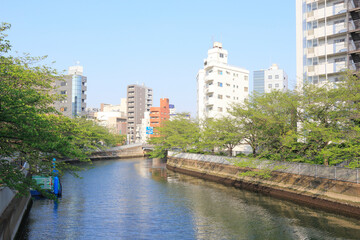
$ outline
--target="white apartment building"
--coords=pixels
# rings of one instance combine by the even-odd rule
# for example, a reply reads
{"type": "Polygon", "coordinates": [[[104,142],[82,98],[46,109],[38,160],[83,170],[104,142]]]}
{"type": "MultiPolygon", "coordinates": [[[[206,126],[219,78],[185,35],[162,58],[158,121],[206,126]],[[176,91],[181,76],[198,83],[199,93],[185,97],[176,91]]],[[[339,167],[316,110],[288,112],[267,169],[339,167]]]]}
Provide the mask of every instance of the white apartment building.
{"type": "Polygon", "coordinates": [[[249,71],[245,69],[229,65],[228,64],[228,52],[222,48],[222,44],[214,41],[213,48],[208,50],[208,57],[204,61],[204,68],[199,71],[197,75],[197,114],[199,119],[203,119],[207,117],[216,118],[223,116],[227,116],[227,110],[231,105],[233,103],[241,103],[248,97],[249,91],[249,71]]]}
{"type": "Polygon", "coordinates": [[[288,89],[288,77],[285,71],[279,68],[277,64],[272,64],[272,65],[269,69],[263,70],[254,71],[253,78],[253,88],[254,92],[261,93],[268,93],[274,90],[278,90],[287,91],[288,89]]]}
{"type": "Polygon", "coordinates": [[[150,136],[151,135],[147,134],[147,128],[150,127],[150,112],[148,111],[146,112],[144,112],[144,117],[141,121],[141,124],[137,124],[136,127],[136,143],[147,143],[148,139],[149,141],[150,136]]]}
{"type": "Polygon", "coordinates": [[[347,69],[355,70],[359,70],[360,64],[360,2],[359,0],[296,0],[296,20],[297,32],[296,36],[297,52],[297,85],[300,86],[305,82],[316,84],[325,81],[335,82],[340,80],[340,72],[347,69]]]}

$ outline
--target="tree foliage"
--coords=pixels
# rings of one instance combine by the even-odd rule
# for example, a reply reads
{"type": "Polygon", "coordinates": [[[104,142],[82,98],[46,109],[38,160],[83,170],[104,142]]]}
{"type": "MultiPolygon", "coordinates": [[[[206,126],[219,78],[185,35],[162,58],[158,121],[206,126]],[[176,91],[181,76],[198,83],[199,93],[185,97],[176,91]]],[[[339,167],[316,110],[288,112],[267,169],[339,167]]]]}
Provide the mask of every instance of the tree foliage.
{"type": "Polygon", "coordinates": [[[188,114],[178,114],[174,119],[163,122],[161,126],[157,128],[158,135],[150,139],[149,143],[155,145],[155,150],[151,153],[151,157],[163,158],[166,157],[166,151],[170,149],[176,149],[185,152],[193,148],[198,143],[200,135],[199,126],[196,121],[192,120],[187,117],[188,114]]]}
{"type": "Polygon", "coordinates": [[[334,83],[322,83],[317,85],[309,84],[300,89],[293,91],[273,91],[269,93],[251,95],[249,99],[240,104],[235,104],[231,106],[228,117],[203,119],[199,122],[182,119],[169,122],[159,129],[162,137],[152,139],[151,143],[158,145],[156,149],[163,153],[167,149],[175,148],[185,151],[214,153],[226,150],[230,156],[234,147],[240,143],[247,143],[252,149],[252,156],[265,159],[281,161],[294,161],[328,165],[336,165],[343,162],[350,167],[360,167],[360,81],[358,75],[349,72],[344,74],[342,81],[334,83]]]}
{"type": "MultiPolygon", "coordinates": [[[[63,78],[53,68],[39,64],[45,57],[32,57],[28,55],[17,57],[8,55],[11,49],[10,43],[6,38],[4,31],[10,28],[10,24],[1,24],[0,29],[0,185],[12,188],[24,193],[30,186],[34,186],[31,180],[25,178],[19,169],[19,165],[26,161],[31,167],[30,172],[46,175],[50,175],[51,163],[52,158],[63,159],[76,159],[84,161],[88,160],[89,153],[95,149],[101,148],[105,145],[113,145],[116,141],[115,137],[104,128],[84,119],[79,118],[73,119],[68,118],[57,112],[53,106],[54,101],[61,99],[56,93],[55,81],[63,78]]],[[[78,168],[60,161],[56,166],[61,174],[64,170],[78,170],[78,168]]]]}

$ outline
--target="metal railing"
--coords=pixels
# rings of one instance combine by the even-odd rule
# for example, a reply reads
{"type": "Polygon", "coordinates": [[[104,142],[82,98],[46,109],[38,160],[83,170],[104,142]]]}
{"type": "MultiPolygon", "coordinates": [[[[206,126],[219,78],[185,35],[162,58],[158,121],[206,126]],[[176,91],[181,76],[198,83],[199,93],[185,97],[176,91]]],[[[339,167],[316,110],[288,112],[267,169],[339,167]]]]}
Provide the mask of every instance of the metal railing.
{"type": "Polygon", "coordinates": [[[181,153],[169,151],[167,156],[172,156],[177,158],[181,158],[200,161],[216,163],[229,165],[233,165],[237,162],[249,162],[249,166],[247,167],[265,170],[263,169],[273,170],[277,172],[281,172],[300,175],[333,180],[356,183],[360,184],[360,172],[358,168],[354,169],[343,167],[316,165],[304,163],[286,162],[263,160],[250,160],[241,158],[221,156],[208,155],[187,153],[181,153]]]}

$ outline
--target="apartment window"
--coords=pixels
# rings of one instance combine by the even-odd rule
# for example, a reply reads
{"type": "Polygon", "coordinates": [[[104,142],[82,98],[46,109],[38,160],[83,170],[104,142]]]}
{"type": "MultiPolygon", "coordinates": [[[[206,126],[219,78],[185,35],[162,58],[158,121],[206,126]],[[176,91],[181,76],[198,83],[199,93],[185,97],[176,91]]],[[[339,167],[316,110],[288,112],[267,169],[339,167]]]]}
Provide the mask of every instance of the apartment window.
{"type": "Polygon", "coordinates": [[[313,57],[315,58],[308,58],[307,60],[308,66],[317,65],[318,65],[318,57],[313,57]]]}
{"type": "Polygon", "coordinates": [[[60,111],[63,112],[67,111],[67,107],[64,107],[60,108],[60,111]]]}
{"type": "Polygon", "coordinates": [[[85,94],[85,91],[82,91],[82,94],[85,94]]]}
{"type": "Polygon", "coordinates": [[[307,4],[307,12],[310,12],[315,10],[318,9],[318,3],[316,2],[311,3],[307,4]]]}
{"type": "Polygon", "coordinates": [[[221,75],[224,73],[220,70],[218,70],[218,74],[221,75]]]}
{"type": "Polygon", "coordinates": [[[222,53],[218,54],[220,55],[220,58],[224,58],[224,54],[222,53]]]}
{"type": "Polygon", "coordinates": [[[228,95],[226,95],[226,98],[230,99],[230,96],[228,95]]]}
{"type": "Polygon", "coordinates": [[[221,87],[223,87],[223,83],[219,82],[218,81],[218,86],[221,87]]]}
{"type": "Polygon", "coordinates": [[[272,88],[272,84],[268,84],[268,88],[272,88]]]}
{"type": "Polygon", "coordinates": [[[334,24],[340,24],[345,22],[345,20],[343,19],[339,20],[334,21],[334,24]]]}
{"type": "Polygon", "coordinates": [[[218,98],[219,99],[223,99],[223,95],[220,95],[219,93],[218,98]]]}
{"type": "Polygon", "coordinates": [[[272,79],[272,75],[270,75],[269,74],[268,79],[272,79]]]}
{"type": "Polygon", "coordinates": [[[85,103],[85,99],[82,99],[82,103],[85,103]]]}
{"type": "Polygon", "coordinates": [[[219,107],[218,106],[218,111],[221,112],[223,111],[223,108],[219,107]]]}
{"type": "Polygon", "coordinates": [[[248,87],[244,87],[244,92],[248,92],[248,87]]]}
{"type": "Polygon", "coordinates": [[[67,94],[67,91],[66,90],[62,91],[59,93],[63,95],[67,94]]]}
{"type": "Polygon", "coordinates": [[[62,86],[66,86],[67,84],[68,83],[63,81],[59,84],[62,86]]]}
{"type": "Polygon", "coordinates": [[[276,83],[275,86],[275,88],[279,88],[279,83],[276,83]]]}
{"type": "Polygon", "coordinates": [[[340,62],[346,61],[346,58],[344,57],[340,58],[338,58],[334,59],[334,61],[335,63],[340,62]]]}
{"type": "Polygon", "coordinates": [[[226,86],[230,87],[231,85],[228,83],[226,83],[226,86]]]}
{"type": "Polygon", "coordinates": [[[307,48],[315,47],[318,46],[318,39],[311,39],[313,40],[308,40],[307,43],[307,48]]]}
{"type": "Polygon", "coordinates": [[[319,77],[317,76],[313,76],[313,79],[312,80],[314,84],[317,84],[319,81],[319,77]]]}
{"type": "Polygon", "coordinates": [[[230,72],[228,71],[225,72],[227,73],[225,74],[230,75],[230,72]]]}
{"type": "Polygon", "coordinates": [[[335,39],[334,41],[335,45],[337,43],[345,42],[345,38],[341,38],[343,39],[335,39]]]}
{"type": "Polygon", "coordinates": [[[244,76],[244,80],[247,81],[248,81],[248,76],[244,76]]]}
{"type": "Polygon", "coordinates": [[[309,30],[316,29],[318,26],[318,21],[316,20],[314,21],[307,22],[307,30],[309,30]]]}
{"type": "Polygon", "coordinates": [[[279,75],[275,75],[275,79],[279,79],[279,75]]]}
{"type": "Polygon", "coordinates": [[[213,94],[212,93],[208,95],[209,98],[213,97],[213,94]]]}

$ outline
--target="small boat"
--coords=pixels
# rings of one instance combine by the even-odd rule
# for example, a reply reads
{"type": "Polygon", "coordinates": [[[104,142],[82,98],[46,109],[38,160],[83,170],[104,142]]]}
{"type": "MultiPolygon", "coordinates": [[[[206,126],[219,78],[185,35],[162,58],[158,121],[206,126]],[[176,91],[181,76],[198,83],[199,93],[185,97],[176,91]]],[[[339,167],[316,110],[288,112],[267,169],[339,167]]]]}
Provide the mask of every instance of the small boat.
{"type": "MultiPolygon", "coordinates": [[[[59,197],[62,195],[62,186],[60,180],[58,176],[58,172],[55,168],[56,160],[54,157],[53,162],[53,167],[52,176],[40,176],[36,175],[32,176],[32,179],[35,180],[42,190],[44,190],[59,197]]],[[[34,189],[30,189],[31,196],[42,196],[41,192],[38,191],[34,189]]]]}
{"type": "MultiPolygon", "coordinates": [[[[36,176],[32,176],[32,179],[35,180],[38,185],[40,185],[41,189],[42,189],[59,197],[62,195],[62,186],[60,181],[58,177],[56,176],[51,176],[47,177],[35,175],[36,176]]],[[[38,191],[34,189],[30,189],[31,196],[42,196],[41,192],[38,191]]]]}

